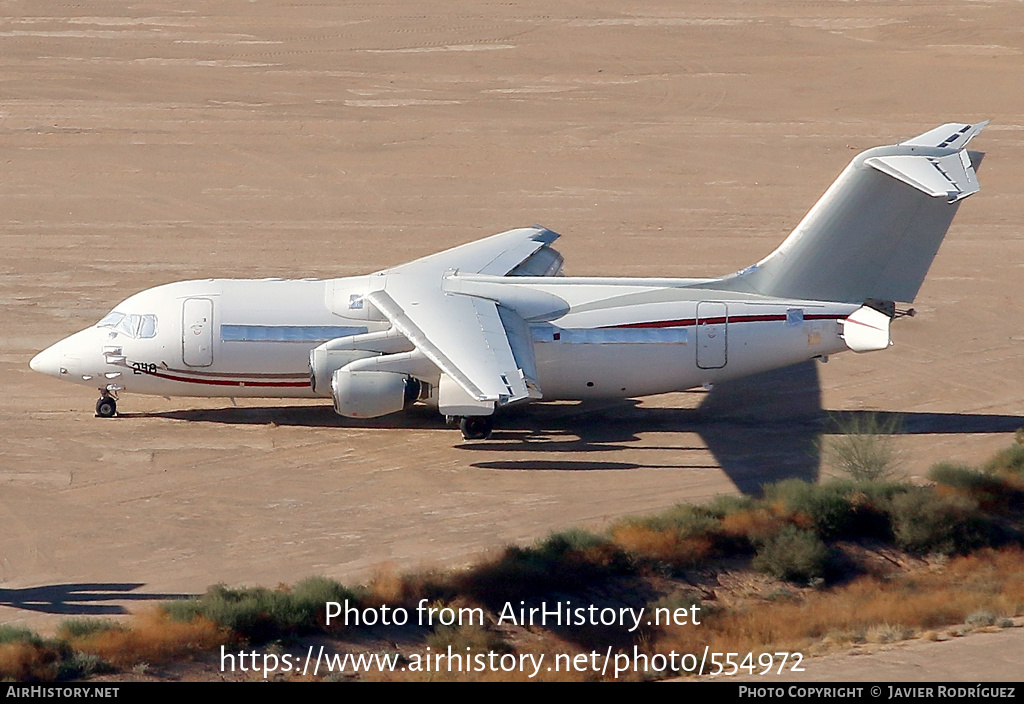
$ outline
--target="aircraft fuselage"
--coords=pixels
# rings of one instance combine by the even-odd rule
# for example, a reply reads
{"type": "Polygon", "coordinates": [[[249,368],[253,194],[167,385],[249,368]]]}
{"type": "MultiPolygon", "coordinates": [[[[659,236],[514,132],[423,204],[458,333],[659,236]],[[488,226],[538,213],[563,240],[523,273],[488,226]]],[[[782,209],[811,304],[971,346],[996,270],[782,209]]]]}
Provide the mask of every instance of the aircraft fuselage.
{"type": "MultiPolygon", "coordinates": [[[[729,380],[846,350],[840,322],[860,306],[854,304],[774,299],[757,295],[692,288],[695,280],[510,277],[490,282],[496,291],[509,291],[509,306],[517,307],[530,328],[540,390],[545,400],[634,397],[681,390],[729,380]]],[[[119,392],[192,397],[329,397],[330,389],[314,391],[310,381],[310,351],[327,340],[383,331],[391,324],[363,298],[373,278],[364,276],[329,280],[215,279],[178,282],[154,288],[129,297],[102,321],[51,346],[32,361],[33,368],[82,385],[119,392]]],[[[436,386],[438,373],[422,380],[436,386]]]]}

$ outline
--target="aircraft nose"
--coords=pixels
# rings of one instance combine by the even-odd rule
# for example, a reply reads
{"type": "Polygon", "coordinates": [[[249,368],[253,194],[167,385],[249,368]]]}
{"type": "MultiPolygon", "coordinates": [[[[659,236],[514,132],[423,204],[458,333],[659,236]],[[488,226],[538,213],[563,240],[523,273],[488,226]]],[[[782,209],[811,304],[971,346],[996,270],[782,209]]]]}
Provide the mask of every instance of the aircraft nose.
{"type": "Polygon", "coordinates": [[[60,347],[60,342],[46,349],[34,356],[30,362],[30,367],[35,371],[56,377],[60,376],[61,372],[62,358],[59,347],[60,347]]]}

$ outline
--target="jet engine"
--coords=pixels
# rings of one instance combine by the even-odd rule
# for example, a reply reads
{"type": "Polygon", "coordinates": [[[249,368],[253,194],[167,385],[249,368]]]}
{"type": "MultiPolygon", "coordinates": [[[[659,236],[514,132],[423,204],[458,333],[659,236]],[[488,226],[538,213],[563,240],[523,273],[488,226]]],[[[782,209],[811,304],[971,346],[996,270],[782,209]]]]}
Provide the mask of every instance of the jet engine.
{"type": "Polygon", "coordinates": [[[377,371],[353,371],[343,368],[334,372],[331,385],[335,411],[342,416],[353,418],[373,418],[400,411],[413,403],[420,393],[420,381],[402,373],[377,371]]]}
{"type": "Polygon", "coordinates": [[[359,350],[331,350],[322,345],[312,350],[310,357],[310,380],[312,389],[318,396],[329,396],[332,392],[332,377],[336,371],[357,360],[375,356],[379,356],[379,352],[359,350]]]}

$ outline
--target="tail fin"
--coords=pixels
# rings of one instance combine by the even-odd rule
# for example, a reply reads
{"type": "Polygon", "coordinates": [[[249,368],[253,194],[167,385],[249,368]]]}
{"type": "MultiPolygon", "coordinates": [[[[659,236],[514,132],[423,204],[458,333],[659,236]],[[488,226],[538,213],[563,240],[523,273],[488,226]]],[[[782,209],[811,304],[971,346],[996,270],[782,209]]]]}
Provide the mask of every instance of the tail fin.
{"type": "Polygon", "coordinates": [[[894,146],[872,148],[856,157],[777,250],[754,266],[708,285],[717,289],[754,292],[775,297],[860,303],[867,299],[912,302],[962,200],[980,189],[966,145],[988,122],[973,125],[949,123],[894,146]]]}

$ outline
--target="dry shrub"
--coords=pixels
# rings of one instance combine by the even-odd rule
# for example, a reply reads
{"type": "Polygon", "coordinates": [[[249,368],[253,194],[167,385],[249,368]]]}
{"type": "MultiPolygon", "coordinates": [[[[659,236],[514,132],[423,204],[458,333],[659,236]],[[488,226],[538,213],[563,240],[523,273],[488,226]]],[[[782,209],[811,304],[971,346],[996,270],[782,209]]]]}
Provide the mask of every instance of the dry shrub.
{"type": "Polygon", "coordinates": [[[706,615],[700,628],[674,627],[659,629],[655,634],[656,650],[665,652],[672,648],[679,652],[701,652],[706,644],[711,651],[756,652],[805,649],[815,640],[829,638],[840,641],[852,634],[865,634],[881,624],[889,624],[887,629],[902,634],[963,623],[970,614],[983,610],[995,615],[1009,616],[1024,613],[1024,553],[1019,548],[997,551],[989,549],[965,557],[952,559],[941,570],[911,574],[888,580],[863,577],[845,586],[827,591],[810,593],[801,602],[764,602],[743,610],[719,610],[706,615]]]}
{"type": "Polygon", "coordinates": [[[134,621],[131,628],[102,630],[70,641],[71,646],[85,653],[95,655],[118,667],[129,667],[142,663],[160,662],[192,652],[211,649],[229,641],[229,636],[226,632],[211,621],[201,617],[189,622],[174,621],[165,611],[157,609],[141,613],[134,621]]]}
{"type": "Polygon", "coordinates": [[[399,605],[405,596],[406,579],[393,563],[385,563],[374,568],[372,576],[367,586],[368,590],[366,598],[368,603],[375,604],[399,605]]]}
{"type": "Polygon", "coordinates": [[[900,432],[901,423],[898,416],[882,417],[873,413],[854,413],[835,421],[840,433],[822,442],[822,451],[826,464],[858,481],[873,481],[887,479],[896,474],[902,464],[898,447],[893,437],[900,432]]]}
{"type": "Polygon", "coordinates": [[[711,557],[714,552],[714,542],[706,535],[699,535],[682,537],[674,529],[664,529],[658,530],[647,526],[635,524],[622,524],[612,529],[613,543],[637,557],[651,559],[677,566],[690,566],[704,561],[711,557]]]}
{"type": "Polygon", "coordinates": [[[776,534],[786,525],[786,521],[775,513],[763,508],[741,510],[726,516],[722,519],[722,530],[727,536],[746,540],[752,544],[759,544],[776,534]]]}
{"type": "Polygon", "coordinates": [[[61,653],[54,647],[45,643],[25,640],[0,643],[0,680],[31,681],[48,681],[53,679],[57,676],[61,653]]]}

